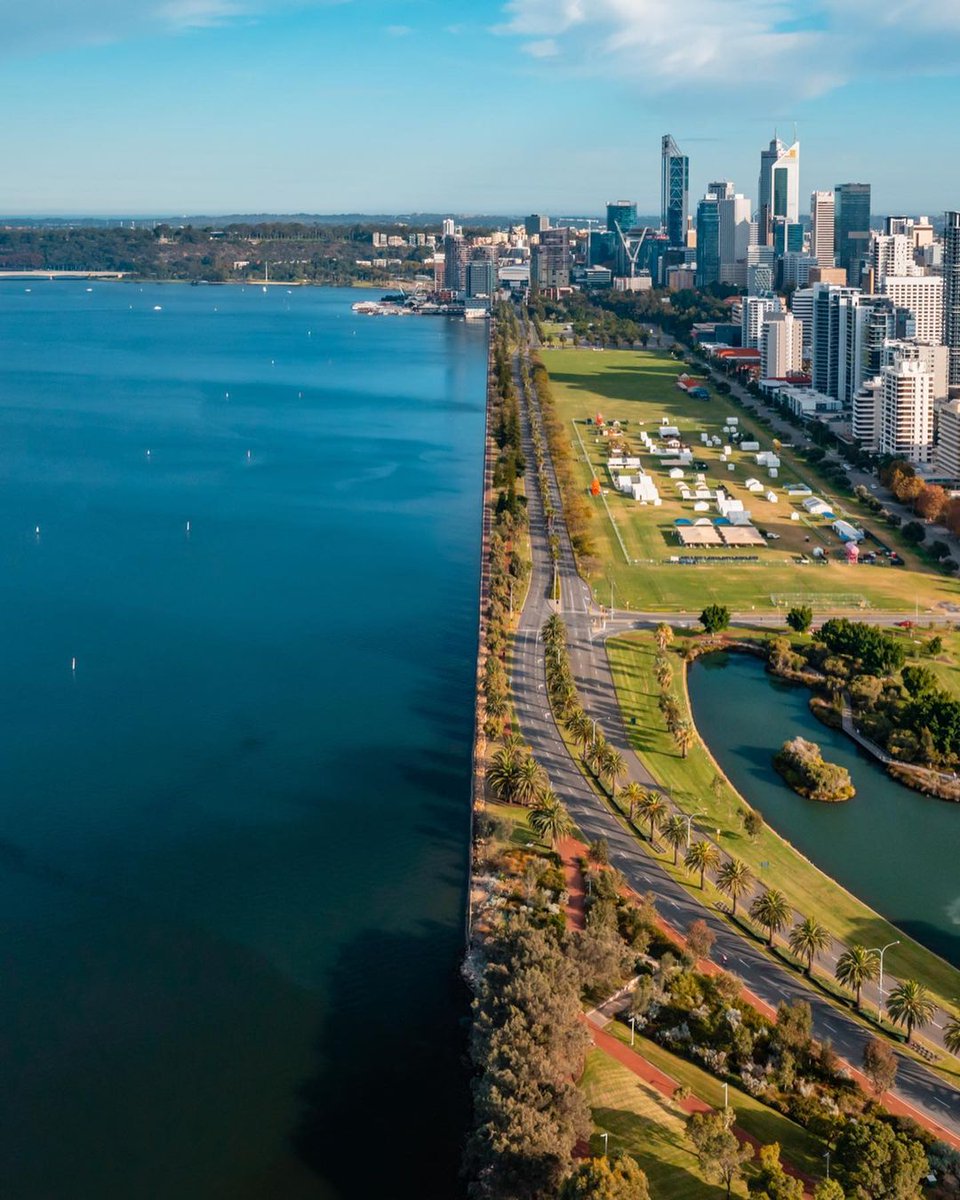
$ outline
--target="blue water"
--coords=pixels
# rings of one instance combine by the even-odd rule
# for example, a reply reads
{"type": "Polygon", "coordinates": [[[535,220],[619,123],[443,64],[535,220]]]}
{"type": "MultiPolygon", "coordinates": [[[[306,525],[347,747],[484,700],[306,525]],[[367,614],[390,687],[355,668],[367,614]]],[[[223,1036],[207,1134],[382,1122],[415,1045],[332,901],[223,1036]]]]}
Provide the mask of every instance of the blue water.
{"type": "MultiPolygon", "coordinates": [[[[919,793],[897,783],[841,731],[827,727],[815,718],[809,708],[810,691],[767,674],[763,663],[751,655],[713,654],[696,661],[689,674],[690,696],[697,728],[727,776],[752,806],[756,807],[773,827],[827,873],[907,933],[960,967],[960,874],[956,868],[960,844],[960,806],[919,793]],[[772,757],[785,740],[799,735],[819,745],[826,760],[847,767],[857,791],[853,799],[837,804],[812,802],[797,795],[772,768],[772,757]]],[[[871,945],[869,928],[859,940],[871,945]]]]}
{"type": "Polygon", "coordinates": [[[357,318],[351,291],[11,282],[0,287],[0,679],[2,683],[0,822],[0,1193],[8,1200],[429,1197],[452,1197],[464,1110],[456,965],[462,937],[475,648],[486,331],[443,319],[357,318]]]}

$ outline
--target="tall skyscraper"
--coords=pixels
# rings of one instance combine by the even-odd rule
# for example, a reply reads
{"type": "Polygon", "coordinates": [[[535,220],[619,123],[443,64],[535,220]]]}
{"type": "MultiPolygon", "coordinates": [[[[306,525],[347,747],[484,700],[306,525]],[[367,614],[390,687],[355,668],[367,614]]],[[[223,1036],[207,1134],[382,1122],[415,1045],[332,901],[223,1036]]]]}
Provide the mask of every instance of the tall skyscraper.
{"type": "Polygon", "coordinates": [[[569,228],[546,229],[541,232],[538,245],[534,246],[531,262],[531,282],[537,289],[552,289],[568,287],[570,282],[570,271],[572,260],[569,228]]]}
{"type": "Polygon", "coordinates": [[[834,263],[835,232],[834,228],[835,216],[835,204],[833,191],[814,191],[811,196],[811,252],[821,267],[832,267],[834,263]]]}
{"type": "Polygon", "coordinates": [[[738,194],[719,200],[720,244],[720,281],[743,286],[746,281],[746,262],[748,249],[756,238],[756,226],[751,220],[751,204],[749,199],[738,194]]]}
{"type": "Polygon", "coordinates": [[[781,218],[791,224],[799,222],[799,185],[800,151],[799,141],[787,147],[777,138],[773,138],[768,149],[761,152],[761,166],[759,184],[759,220],[761,244],[771,245],[774,218],[781,218]]]}
{"type": "Polygon", "coordinates": [[[638,216],[636,203],[624,201],[608,202],[606,209],[606,227],[609,232],[616,234],[618,228],[625,234],[637,225],[638,216]]]}
{"type": "Polygon", "coordinates": [[[803,334],[801,322],[789,311],[773,311],[766,314],[760,340],[762,377],[783,379],[799,374],[802,369],[803,334]]]}
{"type": "Polygon", "coordinates": [[[848,183],[839,185],[835,189],[835,249],[837,265],[847,271],[847,284],[855,287],[859,282],[861,264],[869,257],[871,188],[869,184],[848,183]]]}
{"type": "Polygon", "coordinates": [[[720,269],[720,201],[714,196],[707,196],[698,203],[696,226],[697,234],[697,259],[696,284],[700,289],[719,281],[720,269]]]}
{"type": "Polygon", "coordinates": [[[885,275],[881,291],[897,308],[909,310],[914,320],[914,336],[918,341],[931,345],[939,345],[943,343],[944,291],[944,279],[939,276],[911,276],[885,275]]]}
{"type": "Polygon", "coordinates": [[[746,348],[758,349],[761,345],[765,323],[770,314],[781,312],[780,299],[774,295],[744,296],[741,305],[741,324],[742,346],[746,348]]]}
{"type": "Polygon", "coordinates": [[[707,198],[711,197],[720,200],[732,199],[735,193],[735,184],[731,181],[715,181],[708,184],[705,194],[707,198]]]}
{"type": "Polygon", "coordinates": [[[813,287],[812,339],[813,387],[818,391],[841,401],[844,405],[850,404],[862,381],[862,373],[857,332],[857,311],[862,295],[859,289],[819,283],[813,287]]]}
{"type": "Polygon", "coordinates": [[[933,376],[923,362],[897,356],[894,362],[882,369],[881,376],[879,447],[880,453],[918,463],[928,463],[932,457],[934,434],[933,376]]]}
{"type": "Polygon", "coordinates": [[[758,240],[761,245],[772,245],[772,169],[785,146],[777,137],[773,137],[768,148],[761,151],[760,171],[758,185],[758,240]]]}
{"type": "Polygon", "coordinates": [[[681,247],[685,245],[687,223],[689,162],[687,156],[683,155],[672,136],[668,134],[662,137],[662,191],[661,224],[667,235],[670,247],[681,247]]]}
{"type": "Polygon", "coordinates": [[[960,211],[946,211],[943,238],[943,341],[949,351],[949,382],[951,386],[960,386],[960,211]]]}
{"type": "Polygon", "coordinates": [[[444,288],[452,292],[462,292],[465,287],[465,268],[467,256],[467,248],[462,236],[458,234],[444,236],[444,288]]]}
{"type": "Polygon", "coordinates": [[[876,290],[882,290],[884,281],[888,276],[904,277],[913,273],[914,267],[912,238],[903,233],[874,234],[871,241],[870,249],[871,253],[870,258],[874,273],[874,279],[876,290]]]}

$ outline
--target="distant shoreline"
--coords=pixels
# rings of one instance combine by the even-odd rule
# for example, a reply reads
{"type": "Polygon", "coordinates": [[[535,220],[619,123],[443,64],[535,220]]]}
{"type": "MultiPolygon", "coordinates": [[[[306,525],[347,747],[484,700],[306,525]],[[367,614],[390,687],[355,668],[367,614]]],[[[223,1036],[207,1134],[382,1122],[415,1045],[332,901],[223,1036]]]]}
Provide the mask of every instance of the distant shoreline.
{"type": "Polygon", "coordinates": [[[146,278],[120,272],[106,271],[53,271],[37,270],[33,271],[12,272],[0,271],[0,283],[31,282],[81,282],[124,283],[213,287],[243,286],[292,288],[319,287],[371,290],[400,286],[405,283],[356,281],[345,283],[335,283],[311,281],[292,281],[253,279],[207,280],[193,280],[173,278],[146,278]]]}

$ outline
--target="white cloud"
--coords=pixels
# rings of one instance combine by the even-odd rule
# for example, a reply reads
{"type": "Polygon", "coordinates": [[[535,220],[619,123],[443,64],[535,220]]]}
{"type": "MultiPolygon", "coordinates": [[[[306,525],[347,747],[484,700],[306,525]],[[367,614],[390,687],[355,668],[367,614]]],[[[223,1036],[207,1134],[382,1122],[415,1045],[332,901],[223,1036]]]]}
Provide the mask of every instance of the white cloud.
{"type": "Polygon", "coordinates": [[[520,38],[522,49],[541,58],[562,56],[564,69],[627,78],[649,93],[682,88],[692,92],[721,88],[753,89],[776,86],[779,94],[809,95],[821,93],[856,78],[890,72],[897,75],[949,73],[960,71],[960,4],[952,0],[813,0],[803,6],[796,0],[512,0],[503,7],[504,20],[494,32],[520,38]],[[552,48],[545,54],[536,54],[538,45],[552,48]]]}
{"type": "Polygon", "coordinates": [[[523,48],[526,53],[536,58],[547,58],[557,56],[560,52],[558,42],[553,38],[547,38],[526,43],[523,48]]]}
{"type": "Polygon", "coordinates": [[[414,31],[411,26],[399,24],[385,26],[385,32],[392,37],[406,37],[414,31]]]}
{"type": "Polygon", "coordinates": [[[102,45],[141,37],[174,34],[189,30],[216,27],[240,21],[258,20],[280,11],[324,7],[350,0],[29,0],[0,0],[0,59],[79,46],[102,45]]]}

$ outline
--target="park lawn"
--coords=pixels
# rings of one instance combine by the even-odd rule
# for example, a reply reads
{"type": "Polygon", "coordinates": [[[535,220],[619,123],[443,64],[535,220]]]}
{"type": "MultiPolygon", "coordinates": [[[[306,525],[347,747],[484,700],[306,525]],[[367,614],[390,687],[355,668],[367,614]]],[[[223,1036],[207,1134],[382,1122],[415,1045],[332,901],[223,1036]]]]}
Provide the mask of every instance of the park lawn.
{"type": "MultiPolygon", "coordinates": [[[[899,938],[901,942],[889,971],[901,978],[918,978],[926,984],[944,1007],[951,1008],[960,990],[960,971],[906,936],[819,869],[767,825],[754,841],[745,836],[739,814],[746,803],[721,772],[699,738],[685,759],[680,757],[657,706],[659,688],[653,675],[656,647],[652,633],[633,633],[610,639],[606,645],[616,690],[632,746],[658,782],[668,789],[681,808],[705,814],[697,823],[712,833],[724,850],[748,863],[757,879],[774,880],[796,910],[817,919],[844,944],[881,945],[899,938]],[[711,785],[719,777],[722,784],[714,791],[711,785]]],[[[686,716],[692,720],[682,661],[674,656],[675,676],[683,682],[674,691],[686,716]]],[[[675,647],[681,651],[688,637],[678,630],[675,647]]]]}
{"type": "MultiPolygon", "coordinates": [[[[820,1141],[787,1117],[731,1085],[728,1090],[728,1102],[735,1111],[737,1125],[764,1145],[779,1142],[783,1157],[800,1170],[814,1177],[821,1173],[823,1147],[820,1141]]],[[[715,1108],[722,1107],[724,1100],[723,1084],[715,1076],[638,1034],[634,1048],[655,1067],[690,1090],[692,1094],[715,1108]]],[[[630,1042],[630,1030],[619,1021],[613,1021],[605,1030],[628,1046],[630,1042]]]]}
{"type": "MultiPolygon", "coordinates": [[[[685,1116],[667,1099],[602,1051],[594,1049],[588,1052],[585,1069],[580,1084],[590,1108],[597,1133],[590,1139],[593,1154],[601,1154],[604,1146],[598,1132],[610,1133],[608,1151],[621,1150],[632,1156],[647,1175],[652,1196],[660,1200],[719,1200],[726,1194],[723,1188],[706,1182],[700,1171],[697,1158],[685,1136],[685,1116]]],[[[745,1195],[744,1188],[736,1194],[745,1195]]]]}
{"type": "MultiPolygon", "coordinates": [[[[810,516],[782,490],[787,482],[805,482],[830,503],[837,515],[850,515],[870,530],[852,499],[840,500],[814,469],[782,449],[780,477],[771,481],[749,453],[734,449],[727,464],[720,461],[720,448],[699,444],[699,431],[722,437],[725,418],[736,416],[741,431],[770,450],[773,437],[730,401],[714,393],[710,401],[691,399],[674,385],[683,366],[661,351],[594,351],[566,349],[541,353],[550,376],[557,414],[568,429],[577,462],[578,480],[586,490],[595,476],[601,483],[604,495],[595,499],[592,532],[597,565],[591,576],[599,601],[607,603],[612,582],[617,605],[642,610],[661,607],[686,612],[705,601],[723,602],[740,611],[774,607],[779,596],[786,605],[805,599],[821,607],[911,609],[919,602],[924,608],[958,598],[957,584],[927,568],[887,527],[877,527],[880,540],[895,545],[907,561],[907,567],[849,565],[841,560],[841,543],[827,520],[810,516]],[[654,430],[664,418],[685,433],[697,459],[706,463],[707,485],[715,488],[721,483],[752,512],[757,527],[779,536],[763,545],[734,551],[727,547],[696,549],[688,552],[711,562],[688,566],[669,561],[681,553],[673,522],[716,516],[715,511],[695,514],[692,501],[682,501],[676,483],[654,457],[643,455],[645,471],[654,478],[663,501],[661,507],[643,506],[616,491],[606,467],[606,440],[591,423],[597,416],[626,423],[623,431],[635,452],[640,452],[639,428],[654,430]],[[748,491],[744,485],[752,477],[777,494],[776,504],[748,491]],[[829,561],[800,563],[816,546],[824,550],[829,561]]],[[[685,480],[691,482],[692,468],[684,468],[685,480]]]]}

